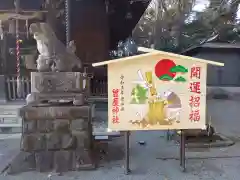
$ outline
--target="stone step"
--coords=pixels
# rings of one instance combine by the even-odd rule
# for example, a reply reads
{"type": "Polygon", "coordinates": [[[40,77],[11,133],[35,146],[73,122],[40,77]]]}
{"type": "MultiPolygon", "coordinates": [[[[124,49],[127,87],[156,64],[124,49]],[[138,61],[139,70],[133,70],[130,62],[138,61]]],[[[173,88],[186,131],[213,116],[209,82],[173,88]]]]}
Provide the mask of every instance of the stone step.
{"type": "Polygon", "coordinates": [[[22,125],[22,119],[19,117],[0,117],[0,128],[3,127],[21,127],[22,125]]]}
{"type": "Polygon", "coordinates": [[[1,104],[0,107],[0,128],[1,132],[9,132],[7,133],[16,132],[21,132],[22,122],[21,116],[20,118],[18,114],[20,108],[25,105],[23,103],[17,104],[7,103],[9,104],[1,104]]]}
{"type": "Polygon", "coordinates": [[[0,117],[3,116],[12,116],[17,117],[18,115],[19,109],[23,106],[7,106],[3,107],[1,104],[0,109],[0,117]]]}
{"type": "Polygon", "coordinates": [[[16,117],[18,116],[18,112],[20,108],[24,106],[24,104],[1,104],[0,107],[0,117],[16,117]]]}
{"type": "Polygon", "coordinates": [[[14,118],[18,117],[18,111],[8,111],[6,112],[5,110],[4,112],[0,112],[0,119],[1,117],[6,118],[4,117],[9,118],[13,118],[16,117],[14,118]]]}
{"type": "Polygon", "coordinates": [[[0,109],[16,109],[20,108],[26,104],[25,102],[21,103],[12,103],[0,104],[0,109]]]}

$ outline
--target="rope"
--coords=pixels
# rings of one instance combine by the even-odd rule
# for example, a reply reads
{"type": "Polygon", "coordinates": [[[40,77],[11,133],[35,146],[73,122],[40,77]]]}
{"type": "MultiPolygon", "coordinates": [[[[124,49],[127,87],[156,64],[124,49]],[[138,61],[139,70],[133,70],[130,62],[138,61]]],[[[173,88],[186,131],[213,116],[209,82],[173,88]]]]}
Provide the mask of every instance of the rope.
{"type": "MultiPolygon", "coordinates": [[[[16,60],[17,66],[16,64],[17,72],[17,90],[18,96],[21,96],[22,86],[21,81],[20,62],[20,41],[18,29],[16,32],[16,60]]],[[[18,28],[16,27],[17,30],[18,28]]]]}
{"type": "MultiPolygon", "coordinates": [[[[16,60],[17,76],[17,91],[18,97],[21,97],[22,93],[22,88],[20,69],[20,45],[19,30],[19,21],[20,20],[16,19],[16,60]]],[[[19,13],[20,4],[19,0],[15,0],[15,5],[16,13],[19,13]]]]}
{"type": "Polygon", "coordinates": [[[67,46],[70,41],[70,17],[69,12],[70,4],[70,0],[65,0],[65,17],[66,31],[66,44],[67,46]]]}

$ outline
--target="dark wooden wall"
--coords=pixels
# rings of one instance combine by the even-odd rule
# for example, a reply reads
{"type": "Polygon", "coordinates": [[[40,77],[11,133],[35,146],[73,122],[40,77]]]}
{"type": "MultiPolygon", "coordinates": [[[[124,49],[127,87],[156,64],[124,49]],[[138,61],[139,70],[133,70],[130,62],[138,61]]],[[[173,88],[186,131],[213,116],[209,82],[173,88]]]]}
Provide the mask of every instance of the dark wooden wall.
{"type": "MultiPolygon", "coordinates": [[[[105,9],[105,5],[103,0],[88,0],[86,1],[75,1],[72,5],[72,11],[71,15],[72,17],[71,26],[71,30],[72,37],[70,38],[75,40],[77,48],[77,54],[80,59],[84,62],[85,66],[89,66],[89,71],[93,71],[91,64],[95,62],[99,62],[108,59],[109,41],[109,31],[108,18],[105,9]]],[[[106,70],[101,70],[100,73],[106,75],[106,70]]],[[[94,69],[94,74],[98,75],[98,69],[94,69]]]]}
{"type": "Polygon", "coordinates": [[[149,2],[143,3],[140,1],[129,5],[129,0],[109,0],[109,7],[107,13],[106,8],[105,0],[83,0],[81,1],[75,1],[72,3],[71,14],[72,19],[71,20],[72,30],[71,28],[72,39],[76,40],[77,50],[77,55],[81,58],[85,65],[89,66],[89,70],[94,72],[95,75],[100,76],[106,76],[106,67],[91,68],[91,64],[95,62],[105,61],[109,59],[109,50],[116,48],[117,42],[120,40],[124,40],[131,35],[132,31],[142,15],[146,8],[149,2]],[[129,11],[132,15],[132,18],[126,18],[126,15],[129,11]]]}

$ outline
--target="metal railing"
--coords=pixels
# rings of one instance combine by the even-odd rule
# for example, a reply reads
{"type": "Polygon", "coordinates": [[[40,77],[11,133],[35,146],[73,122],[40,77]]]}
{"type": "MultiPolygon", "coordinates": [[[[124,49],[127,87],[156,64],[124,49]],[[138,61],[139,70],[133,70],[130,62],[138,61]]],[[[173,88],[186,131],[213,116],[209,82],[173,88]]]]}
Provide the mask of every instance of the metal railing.
{"type": "MultiPolygon", "coordinates": [[[[22,92],[18,94],[17,89],[17,76],[13,76],[15,75],[11,76],[7,76],[6,79],[6,91],[8,100],[11,101],[21,100],[25,100],[26,96],[31,93],[31,82],[30,77],[24,76],[26,77],[22,76],[20,79],[21,87],[20,92],[22,92]]],[[[87,87],[89,92],[90,97],[91,96],[98,97],[107,97],[107,80],[102,80],[96,79],[92,78],[94,79],[89,79],[90,83],[86,83],[88,84],[86,85],[91,87],[87,87]]]]}

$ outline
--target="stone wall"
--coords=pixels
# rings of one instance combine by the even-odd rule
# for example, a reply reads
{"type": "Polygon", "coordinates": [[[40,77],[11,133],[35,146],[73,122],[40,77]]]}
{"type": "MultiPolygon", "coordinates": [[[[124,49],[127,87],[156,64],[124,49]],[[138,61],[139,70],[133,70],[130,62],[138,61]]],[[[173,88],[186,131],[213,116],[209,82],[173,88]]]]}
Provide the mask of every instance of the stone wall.
{"type": "Polygon", "coordinates": [[[92,108],[90,105],[76,106],[59,105],[43,106],[34,106],[28,105],[20,109],[20,115],[23,120],[23,132],[21,146],[21,151],[28,153],[27,158],[25,158],[25,164],[28,160],[28,169],[35,169],[41,172],[49,171],[53,170],[57,172],[63,172],[71,170],[94,169],[95,167],[93,162],[92,125],[91,120],[92,108]]]}

